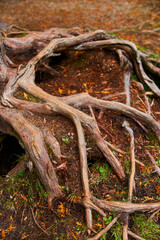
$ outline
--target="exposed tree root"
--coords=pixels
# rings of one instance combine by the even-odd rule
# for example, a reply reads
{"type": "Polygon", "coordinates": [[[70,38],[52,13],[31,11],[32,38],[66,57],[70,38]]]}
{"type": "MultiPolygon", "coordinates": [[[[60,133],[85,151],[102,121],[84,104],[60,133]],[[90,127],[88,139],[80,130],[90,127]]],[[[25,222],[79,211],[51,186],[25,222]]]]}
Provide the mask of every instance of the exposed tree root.
{"type": "Polygon", "coordinates": [[[131,62],[140,81],[145,82],[156,95],[160,98],[160,90],[151,78],[145,72],[143,66],[147,67],[153,74],[159,74],[159,68],[153,66],[144,55],[139,52],[134,44],[128,41],[114,39],[104,31],[100,30],[93,32],[82,34],[81,35],[79,29],[50,29],[43,32],[26,32],[26,37],[23,30],[22,37],[17,37],[21,32],[6,32],[6,29],[12,28],[0,22],[0,27],[2,34],[0,45],[1,49],[0,62],[0,77],[1,81],[8,81],[1,97],[0,114],[0,128],[1,132],[10,134],[16,136],[25,150],[30,156],[42,182],[46,190],[49,194],[48,199],[48,205],[51,207],[53,199],[58,198],[62,195],[55,172],[55,170],[48,154],[46,144],[48,144],[56,158],[60,159],[62,156],[59,143],[49,130],[45,128],[39,129],[27,121],[23,111],[52,115],[55,113],[61,114],[72,120],[76,127],[78,138],[81,174],[84,197],[82,204],[86,207],[86,220],[89,234],[91,233],[92,225],[92,209],[96,210],[100,215],[105,216],[105,212],[102,209],[109,211],[115,211],[123,213],[114,218],[108,226],[94,237],[88,239],[98,239],[111,228],[118,218],[122,218],[124,223],[123,232],[123,240],[128,239],[128,234],[138,239],[143,239],[128,230],[128,225],[129,213],[137,211],[145,211],[156,210],[160,208],[160,202],[141,204],[143,203],[132,203],[131,200],[135,186],[134,179],[135,171],[134,138],[133,132],[125,120],[124,127],[129,133],[131,140],[130,146],[131,152],[131,172],[129,184],[128,202],[119,202],[99,200],[92,196],[89,189],[88,170],[86,147],[85,136],[84,138],[83,127],[90,132],[98,147],[121,181],[125,179],[125,173],[122,164],[115,156],[110,149],[111,148],[124,154],[121,150],[108,143],[103,139],[92,110],[92,117],[76,108],[82,106],[86,106],[99,109],[100,111],[109,110],[122,114],[140,123],[140,125],[151,129],[160,141],[160,124],[150,114],[150,110],[146,113],[140,111],[130,106],[130,93],[131,62]],[[124,92],[118,95],[126,94],[126,104],[113,101],[107,101],[106,98],[117,96],[115,95],[107,96],[102,99],[95,98],[86,93],[77,94],[66,97],[56,97],[49,94],[44,91],[35,84],[35,74],[38,68],[53,74],[57,74],[55,70],[48,66],[46,61],[49,57],[66,50],[72,50],[77,51],[94,49],[99,48],[111,49],[118,52],[121,65],[125,68],[124,83],[124,92]],[[35,49],[38,53],[24,66],[15,67],[8,57],[8,54],[13,55],[29,51],[31,49],[35,49]],[[20,89],[31,94],[41,100],[41,103],[30,102],[25,100],[21,100],[15,97],[16,92],[20,89]]]}

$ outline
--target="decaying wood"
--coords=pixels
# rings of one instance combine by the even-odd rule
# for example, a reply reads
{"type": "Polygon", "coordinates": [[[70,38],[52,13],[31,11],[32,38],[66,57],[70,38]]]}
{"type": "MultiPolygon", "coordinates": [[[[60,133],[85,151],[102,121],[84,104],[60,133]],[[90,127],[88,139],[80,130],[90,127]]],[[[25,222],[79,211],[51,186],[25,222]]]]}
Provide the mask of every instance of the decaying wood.
{"type": "Polygon", "coordinates": [[[102,112],[107,110],[116,112],[135,120],[143,127],[149,129],[154,132],[160,143],[160,123],[154,119],[148,105],[148,113],[145,113],[130,106],[130,89],[131,66],[133,66],[140,81],[147,84],[153,92],[160,98],[160,90],[153,80],[145,73],[144,66],[148,68],[151,73],[159,75],[160,69],[149,62],[146,56],[138,51],[135,45],[128,41],[113,38],[103,30],[81,34],[80,29],[50,29],[43,32],[31,32],[9,26],[0,21],[0,81],[7,83],[1,97],[0,108],[0,130],[1,132],[15,136],[19,141],[22,146],[29,155],[40,178],[48,194],[48,204],[50,208],[52,204],[52,200],[62,196],[62,192],[59,186],[54,167],[47,151],[47,143],[58,160],[62,157],[59,143],[49,130],[45,128],[41,129],[28,122],[23,113],[27,111],[37,114],[52,115],[56,113],[63,115],[72,120],[77,130],[80,161],[81,176],[84,195],[82,202],[86,210],[86,220],[89,235],[93,229],[92,222],[92,208],[104,217],[106,214],[102,209],[106,211],[116,211],[122,213],[117,215],[108,226],[95,236],[89,239],[98,239],[111,228],[118,218],[123,218],[124,222],[124,231],[123,240],[128,239],[128,234],[138,239],[143,239],[128,230],[128,221],[129,213],[137,211],[147,211],[160,209],[160,202],[148,203],[144,204],[131,202],[134,186],[135,165],[134,146],[134,139],[132,130],[125,122],[124,126],[130,135],[131,141],[131,173],[129,183],[129,191],[128,196],[129,202],[108,201],[96,199],[90,192],[89,187],[87,157],[85,137],[83,131],[83,127],[87,129],[96,143],[98,147],[121,181],[125,179],[125,172],[121,163],[118,159],[112,152],[109,147],[124,154],[123,151],[110,144],[103,139],[92,110],[92,116],[91,116],[77,109],[81,106],[98,109],[102,112]],[[53,75],[57,75],[56,71],[47,65],[47,59],[51,56],[55,56],[63,51],[78,51],[96,49],[110,49],[117,52],[122,65],[125,69],[124,80],[125,85],[124,92],[107,96],[102,99],[95,98],[86,93],[77,94],[66,97],[56,97],[49,94],[36,85],[35,80],[35,74],[38,69],[49,72],[53,75]],[[35,50],[37,54],[30,59],[24,66],[17,66],[9,59],[8,55],[12,56],[32,50],[31,49],[35,50]],[[30,102],[16,98],[15,95],[19,89],[23,90],[28,93],[40,99],[41,103],[30,102]],[[109,101],[106,99],[126,94],[126,104],[115,101],[109,101]]]}
{"type": "Polygon", "coordinates": [[[12,170],[8,172],[6,177],[8,177],[12,176],[12,177],[17,175],[21,172],[25,170],[27,167],[26,163],[24,162],[19,162],[12,170]]]}

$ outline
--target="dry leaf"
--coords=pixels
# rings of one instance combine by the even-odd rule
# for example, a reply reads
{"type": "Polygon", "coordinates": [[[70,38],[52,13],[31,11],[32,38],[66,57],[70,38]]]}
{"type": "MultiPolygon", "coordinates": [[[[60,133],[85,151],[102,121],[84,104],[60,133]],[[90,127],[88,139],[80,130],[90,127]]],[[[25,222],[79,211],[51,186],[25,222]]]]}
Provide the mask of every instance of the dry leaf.
{"type": "Polygon", "coordinates": [[[27,99],[28,97],[29,96],[25,93],[22,94],[24,94],[24,98],[27,99]]]}
{"type": "Polygon", "coordinates": [[[102,228],[102,224],[96,223],[98,224],[93,224],[96,226],[102,228]]]}
{"type": "Polygon", "coordinates": [[[43,222],[41,222],[41,226],[44,228],[46,228],[46,224],[43,222]]]}
{"type": "Polygon", "coordinates": [[[105,88],[102,92],[103,93],[105,93],[103,94],[109,93],[109,89],[107,88],[105,88]]]}
{"type": "Polygon", "coordinates": [[[80,226],[82,225],[82,223],[78,222],[75,223],[80,226]]]}
{"type": "Polygon", "coordinates": [[[27,203],[28,201],[28,200],[25,196],[21,194],[21,196],[27,203]]]}
{"type": "Polygon", "coordinates": [[[5,238],[5,230],[3,229],[1,229],[1,234],[2,238],[5,238]]]}
{"type": "Polygon", "coordinates": [[[60,205],[58,205],[58,211],[57,209],[58,213],[62,216],[60,217],[64,217],[65,209],[63,205],[64,204],[60,202],[60,205]]]}
{"type": "Polygon", "coordinates": [[[58,91],[61,95],[63,93],[63,89],[59,88],[58,87],[58,91]]]}
{"type": "Polygon", "coordinates": [[[75,240],[76,239],[78,238],[74,235],[73,231],[72,234],[75,240]]]}
{"type": "Polygon", "coordinates": [[[29,234],[27,235],[22,236],[21,240],[22,239],[24,239],[29,236],[29,234]]]}
{"type": "Polygon", "coordinates": [[[11,223],[8,229],[10,231],[16,228],[17,227],[14,227],[11,223]]]}

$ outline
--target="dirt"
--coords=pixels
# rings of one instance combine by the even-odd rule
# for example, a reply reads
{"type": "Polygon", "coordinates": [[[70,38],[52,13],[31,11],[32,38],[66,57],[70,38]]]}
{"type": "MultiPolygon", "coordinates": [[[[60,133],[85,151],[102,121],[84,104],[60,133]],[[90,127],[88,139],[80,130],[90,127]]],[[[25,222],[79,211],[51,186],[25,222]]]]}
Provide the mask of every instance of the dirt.
{"type": "MultiPolygon", "coordinates": [[[[40,127],[47,126],[56,137],[60,144],[62,153],[65,157],[58,162],[51,153],[52,162],[55,168],[66,161],[67,169],[57,171],[57,175],[64,194],[62,198],[54,202],[52,209],[48,211],[44,189],[35,185],[41,186],[34,174],[27,171],[16,179],[14,185],[19,184],[19,189],[10,186],[1,179],[0,204],[0,226],[2,239],[11,240],[18,239],[87,239],[87,234],[85,224],[85,215],[84,208],[79,204],[83,196],[80,175],[79,156],[75,128],[71,121],[61,116],[36,116],[25,112],[28,120],[40,127]],[[45,234],[40,227],[49,232],[50,236],[45,234]]],[[[152,52],[159,54],[160,47],[158,43],[159,35],[153,32],[143,33],[144,29],[149,31],[160,27],[159,1],[116,1],[77,1],[43,1],[39,0],[7,1],[1,0],[0,5],[0,18],[9,24],[14,24],[30,30],[42,30],[51,27],[73,27],[78,26],[84,29],[94,30],[101,28],[111,32],[118,29],[117,36],[132,41],[142,48],[147,48],[152,52]]],[[[114,52],[101,50],[100,51],[66,52],[51,60],[50,64],[56,71],[55,76],[41,72],[37,73],[36,79],[37,85],[49,93],[58,97],[83,92],[87,92],[91,95],[98,98],[114,93],[123,92],[123,70],[119,65],[117,56],[114,52]]],[[[160,154],[160,149],[157,141],[151,133],[146,134],[134,121],[118,114],[106,110],[100,119],[98,119],[99,113],[95,108],[94,113],[100,128],[102,136],[108,141],[114,144],[127,153],[125,155],[114,152],[124,167],[128,175],[129,171],[129,136],[121,126],[125,118],[129,121],[135,135],[136,159],[142,162],[145,166],[136,165],[136,190],[133,201],[138,202],[160,201],[160,183],[150,161],[144,152],[147,147],[157,160],[160,154]]],[[[97,148],[91,136],[85,131],[88,153],[88,160],[90,183],[90,189],[97,197],[109,200],[127,200],[127,191],[128,181],[120,182],[97,148]],[[104,174],[100,172],[100,166],[106,170],[104,174]]],[[[142,111],[147,111],[144,101],[144,95],[137,87],[136,82],[132,78],[131,89],[131,95],[132,105],[142,111]]],[[[160,102],[155,97],[151,110],[156,120],[160,121],[160,102]]],[[[94,212],[94,221],[93,226],[96,231],[100,231],[105,225],[105,221],[94,212]]],[[[124,95],[110,99],[125,103],[124,95]]],[[[111,230],[105,239],[117,239],[111,230]]],[[[153,218],[156,223],[160,224],[160,213],[153,218]]],[[[131,215],[130,220],[130,229],[136,229],[131,215]]],[[[84,112],[91,114],[88,108],[82,108],[84,112]]],[[[19,92],[20,99],[27,96],[19,92]]],[[[10,185],[13,182],[8,180],[10,185]]]]}

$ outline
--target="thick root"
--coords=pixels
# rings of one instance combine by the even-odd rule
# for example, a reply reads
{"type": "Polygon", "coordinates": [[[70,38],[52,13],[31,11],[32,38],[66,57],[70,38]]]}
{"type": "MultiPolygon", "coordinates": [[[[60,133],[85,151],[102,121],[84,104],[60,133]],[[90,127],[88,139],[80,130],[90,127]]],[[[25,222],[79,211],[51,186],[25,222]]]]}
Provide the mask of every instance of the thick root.
{"type": "Polygon", "coordinates": [[[80,106],[86,106],[100,109],[102,115],[104,110],[110,110],[124,115],[133,119],[144,128],[150,128],[160,142],[160,123],[155,120],[151,115],[150,108],[147,114],[130,106],[130,88],[131,66],[133,66],[140,81],[146,83],[155,94],[160,98],[160,90],[151,78],[145,72],[143,66],[147,67],[149,71],[159,76],[160,71],[158,67],[154,67],[152,63],[148,61],[146,56],[138,51],[135,45],[129,41],[114,39],[104,31],[100,30],[83,34],[80,34],[79,29],[50,29],[43,32],[26,32],[26,36],[18,38],[19,32],[14,32],[12,28],[0,22],[0,28],[5,37],[0,39],[0,68],[1,66],[0,77],[1,81],[8,81],[1,98],[0,113],[0,131],[13,135],[17,137],[32,160],[35,168],[48,194],[48,205],[51,207],[53,199],[58,198],[62,195],[53,165],[48,154],[46,144],[49,145],[57,159],[61,159],[62,156],[59,143],[49,130],[45,128],[41,130],[28,122],[22,113],[22,110],[45,115],[52,115],[56,113],[63,115],[72,120],[77,130],[80,161],[81,176],[84,195],[82,203],[86,209],[86,220],[89,235],[92,229],[92,211],[93,209],[103,216],[107,216],[103,210],[110,211],[115,211],[123,213],[114,218],[109,225],[94,237],[88,239],[98,239],[111,228],[118,218],[123,218],[123,240],[128,239],[128,234],[136,238],[143,239],[128,230],[128,225],[129,213],[137,211],[147,211],[160,209],[160,202],[143,204],[131,202],[134,188],[135,163],[134,148],[134,135],[132,129],[124,121],[124,126],[130,135],[131,141],[130,145],[131,149],[131,173],[129,183],[128,202],[105,201],[97,199],[91,195],[89,187],[88,170],[86,143],[83,131],[83,126],[90,132],[98,147],[121,181],[126,177],[121,163],[115,156],[110,149],[110,147],[124,154],[121,150],[108,143],[103,139],[92,110],[92,117],[76,108],[80,106]],[[101,48],[114,50],[118,54],[121,65],[125,68],[124,81],[124,91],[118,95],[126,95],[126,104],[107,100],[94,98],[87,93],[83,93],[65,97],[56,97],[47,93],[35,84],[35,76],[37,68],[55,75],[58,73],[46,64],[48,58],[62,51],[66,50],[80,51],[101,48]],[[33,48],[37,51],[37,55],[33,56],[25,66],[16,67],[8,58],[7,53],[14,55],[26,52],[33,48]],[[42,103],[38,103],[17,99],[14,94],[20,89],[40,99],[42,103]],[[12,32],[7,33],[8,29],[12,32]]]}

